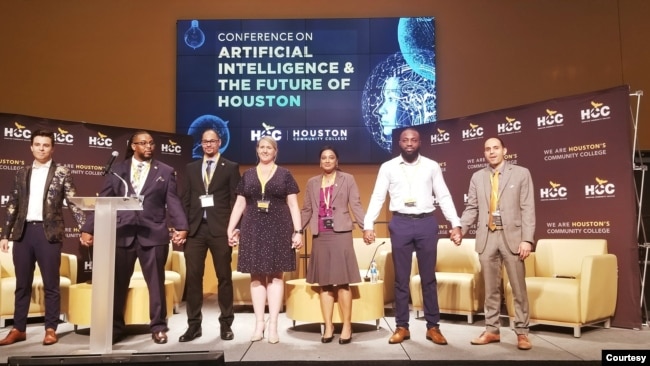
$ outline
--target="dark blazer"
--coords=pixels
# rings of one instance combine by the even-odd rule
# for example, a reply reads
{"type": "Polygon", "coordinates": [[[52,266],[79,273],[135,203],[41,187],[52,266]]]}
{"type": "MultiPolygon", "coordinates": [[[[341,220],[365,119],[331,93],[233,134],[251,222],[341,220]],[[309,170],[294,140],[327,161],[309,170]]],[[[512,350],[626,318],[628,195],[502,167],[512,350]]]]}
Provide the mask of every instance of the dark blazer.
{"type": "MultiPolygon", "coordinates": [[[[131,245],[137,236],[140,244],[144,246],[169,245],[170,235],[168,227],[174,228],[179,231],[188,230],[187,219],[177,192],[176,173],[172,167],[154,159],[151,164],[146,180],[141,190],[140,195],[144,196],[143,211],[130,211],[126,210],[117,212],[117,224],[116,246],[125,247],[131,245]]],[[[123,182],[111,174],[107,176],[98,196],[107,197],[120,197],[125,195],[123,182]]],[[[131,172],[131,158],[113,166],[113,171],[128,183],[129,195],[135,194],[130,182],[131,172]]],[[[82,229],[83,232],[94,233],[94,214],[89,214],[86,222],[82,229]]]]}
{"type": "MultiPolygon", "coordinates": [[[[338,232],[351,231],[354,227],[354,220],[362,228],[365,215],[365,211],[361,205],[358,187],[353,176],[345,172],[337,171],[332,197],[333,221],[334,231],[338,232]]],[[[308,181],[301,214],[301,219],[303,229],[308,223],[312,235],[317,235],[319,228],[319,215],[320,194],[322,179],[322,175],[311,177],[308,181]]]]}
{"type": "MultiPolygon", "coordinates": [[[[69,169],[52,161],[46,180],[43,204],[43,225],[48,242],[63,242],[65,230],[62,208],[64,199],[75,196],[76,190],[69,169]]],[[[2,238],[18,241],[22,238],[24,229],[28,206],[32,166],[30,165],[19,170],[16,174],[13,188],[10,193],[7,205],[7,215],[2,232],[2,238]]],[[[85,223],[85,213],[71,202],[66,202],[80,228],[85,223]]]]}
{"type": "MultiPolygon", "coordinates": [[[[210,223],[209,228],[211,236],[226,236],[227,227],[232,209],[237,196],[236,188],[241,178],[238,164],[220,156],[214,167],[214,172],[207,193],[213,195],[213,206],[205,208],[207,219],[210,223]]],[[[203,179],[204,173],[202,168],[203,158],[187,164],[182,184],[182,203],[189,222],[189,236],[195,235],[202,221],[204,209],[201,205],[200,196],[206,194],[203,179]]]]}
{"type": "MultiPolygon", "coordinates": [[[[534,243],[535,221],[535,210],[534,203],[535,193],[531,176],[529,170],[523,167],[505,162],[499,181],[499,205],[505,237],[509,248],[513,254],[518,252],[519,244],[523,241],[534,243]]],[[[490,179],[492,170],[489,166],[474,173],[471,179],[468,194],[467,205],[462,215],[461,220],[463,235],[467,232],[471,224],[477,223],[475,239],[477,253],[482,253],[487,243],[490,194],[491,194],[491,184],[490,179]]]]}

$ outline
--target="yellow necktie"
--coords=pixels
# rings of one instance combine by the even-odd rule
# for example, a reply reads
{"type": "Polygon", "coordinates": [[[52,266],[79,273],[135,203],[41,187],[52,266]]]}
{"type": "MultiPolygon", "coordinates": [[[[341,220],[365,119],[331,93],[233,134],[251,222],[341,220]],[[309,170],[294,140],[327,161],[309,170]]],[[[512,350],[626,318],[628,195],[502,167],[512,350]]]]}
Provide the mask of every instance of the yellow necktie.
{"type": "Polygon", "coordinates": [[[493,219],[493,214],[497,209],[498,200],[499,178],[499,172],[495,171],[491,177],[491,193],[490,198],[489,217],[488,226],[490,230],[494,231],[497,227],[493,219]]]}
{"type": "Polygon", "coordinates": [[[137,193],[139,192],[141,176],[142,176],[144,165],[144,163],[140,162],[139,164],[138,162],[136,169],[133,174],[132,185],[135,192],[137,193]]]}

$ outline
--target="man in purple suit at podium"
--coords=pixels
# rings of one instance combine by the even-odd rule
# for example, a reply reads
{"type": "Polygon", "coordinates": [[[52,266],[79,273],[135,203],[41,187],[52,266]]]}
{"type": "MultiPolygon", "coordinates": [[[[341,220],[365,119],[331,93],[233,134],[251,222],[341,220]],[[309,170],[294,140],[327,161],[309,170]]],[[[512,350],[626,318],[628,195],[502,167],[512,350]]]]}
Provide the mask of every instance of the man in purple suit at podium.
{"type": "MultiPolygon", "coordinates": [[[[155,144],[151,135],[145,131],[136,131],[129,141],[126,159],[112,168],[114,174],[107,177],[98,196],[107,197],[141,196],[143,204],[143,211],[117,211],[117,223],[115,265],[115,291],[113,317],[113,343],[119,342],[124,336],[125,323],[124,314],[127,294],[136,259],[140,262],[149,293],[150,327],[153,341],[158,344],[167,343],[167,318],[164,283],[165,279],[165,271],[164,267],[169,251],[170,232],[169,227],[173,229],[171,239],[173,243],[179,245],[184,242],[187,235],[188,223],[177,190],[176,172],[172,167],[152,158],[155,144]],[[124,181],[129,188],[126,193],[124,181]]],[[[81,245],[92,245],[94,225],[94,214],[88,214],[88,220],[82,228],[81,245]]]]}

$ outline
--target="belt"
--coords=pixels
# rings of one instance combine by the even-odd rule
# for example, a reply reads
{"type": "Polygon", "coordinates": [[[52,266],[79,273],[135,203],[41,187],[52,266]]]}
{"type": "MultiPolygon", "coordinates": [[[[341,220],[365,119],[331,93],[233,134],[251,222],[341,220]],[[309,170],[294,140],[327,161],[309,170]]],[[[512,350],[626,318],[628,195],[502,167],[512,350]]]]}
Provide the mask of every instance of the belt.
{"type": "Polygon", "coordinates": [[[28,224],[34,224],[34,225],[38,224],[42,224],[44,222],[42,221],[27,221],[28,224]]]}
{"type": "Polygon", "coordinates": [[[407,214],[395,211],[394,211],[391,213],[395,216],[405,217],[413,219],[419,219],[428,217],[433,216],[433,211],[424,213],[416,214],[407,214]]]}

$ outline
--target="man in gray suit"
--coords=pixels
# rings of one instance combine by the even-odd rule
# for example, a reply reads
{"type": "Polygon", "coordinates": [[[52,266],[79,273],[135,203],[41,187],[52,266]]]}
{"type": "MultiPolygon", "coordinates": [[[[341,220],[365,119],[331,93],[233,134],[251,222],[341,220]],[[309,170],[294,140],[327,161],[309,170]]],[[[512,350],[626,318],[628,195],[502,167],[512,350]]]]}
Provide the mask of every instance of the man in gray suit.
{"type": "MultiPolygon", "coordinates": [[[[501,138],[488,138],[484,145],[484,153],[488,166],[474,173],[471,179],[468,194],[467,204],[461,218],[463,236],[468,230],[470,225],[477,223],[475,241],[485,283],[485,307],[486,329],[479,337],[470,342],[475,345],[483,345],[491,343],[500,342],[499,319],[501,304],[501,268],[504,263],[513,290],[515,311],[515,332],[517,336],[517,348],[524,350],[532,349],[532,345],[528,339],[529,311],[525,277],[524,259],[530,255],[534,238],[535,224],[534,193],[533,183],[529,170],[505,161],[507,150],[501,138]]],[[[452,234],[451,238],[458,246],[461,242],[462,236],[452,234]]]]}

